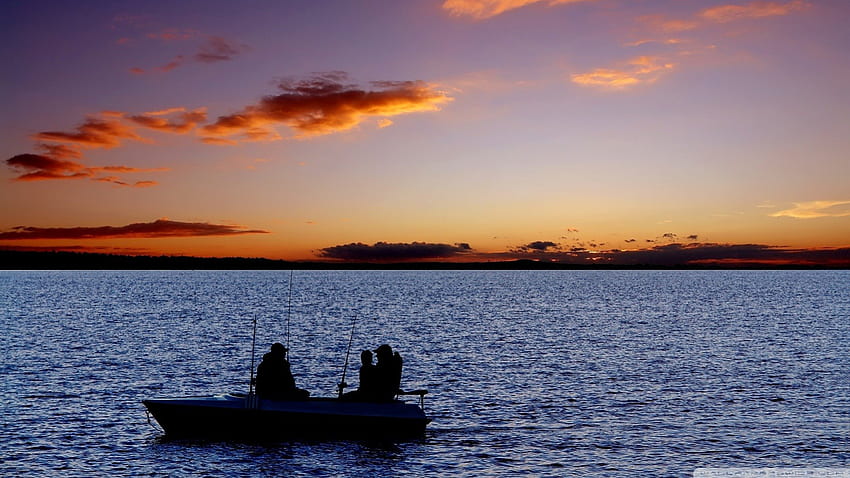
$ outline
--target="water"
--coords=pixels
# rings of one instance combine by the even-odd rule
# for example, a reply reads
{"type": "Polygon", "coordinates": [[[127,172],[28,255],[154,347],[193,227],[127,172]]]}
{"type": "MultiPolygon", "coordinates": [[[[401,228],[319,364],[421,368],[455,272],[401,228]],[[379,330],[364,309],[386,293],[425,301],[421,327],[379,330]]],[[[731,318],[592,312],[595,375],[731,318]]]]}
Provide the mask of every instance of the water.
{"type": "MultiPolygon", "coordinates": [[[[405,358],[404,388],[429,388],[425,409],[435,418],[423,440],[405,443],[297,442],[274,444],[179,442],[162,440],[160,431],[147,423],[142,398],[246,391],[249,373],[252,319],[258,319],[258,345],[286,340],[289,271],[172,271],[0,272],[0,327],[2,331],[0,476],[401,476],[405,475],[476,476],[510,475],[561,476],[690,476],[696,467],[847,467],[850,460],[850,271],[345,271],[299,271],[294,274],[290,328],[293,368],[298,385],[317,395],[332,396],[340,377],[352,319],[357,318],[352,364],[356,364],[359,350],[386,342],[395,346],[405,358]]],[[[356,382],[356,367],[352,365],[347,378],[356,382]]]]}

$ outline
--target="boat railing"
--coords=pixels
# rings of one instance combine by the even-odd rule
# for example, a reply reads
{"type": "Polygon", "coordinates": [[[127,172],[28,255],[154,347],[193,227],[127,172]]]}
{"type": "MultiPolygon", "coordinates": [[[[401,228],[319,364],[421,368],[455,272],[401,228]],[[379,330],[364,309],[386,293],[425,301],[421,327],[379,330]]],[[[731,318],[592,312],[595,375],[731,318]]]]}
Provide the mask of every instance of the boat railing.
{"type": "Polygon", "coordinates": [[[424,411],[424,397],[428,392],[428,390],[422,389],[415,390],[405,391],[399,389],[398,396],[410,395],[419,396],[419,405],[424,411]]]}

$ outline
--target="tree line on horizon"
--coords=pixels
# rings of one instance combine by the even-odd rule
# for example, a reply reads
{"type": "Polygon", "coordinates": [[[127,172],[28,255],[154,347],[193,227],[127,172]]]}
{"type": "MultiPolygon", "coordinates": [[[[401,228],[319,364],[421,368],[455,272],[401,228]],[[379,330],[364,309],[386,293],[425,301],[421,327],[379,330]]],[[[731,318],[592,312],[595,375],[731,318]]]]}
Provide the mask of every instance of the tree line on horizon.
{"type": "Polygon", "coordinates": [[[751,264],[727,265],[691,265],[687,264],[673,265],[642,264],[626,265],[600,264],[584,265],[539,261],[525,259],[487,262],[441,262],[437,261],[397,262],[309,261],[291,261],[261,258],[127,255],[65,251],[32,251],[0,250],[0,269],[5,270],[285,270],[298,269],[331,270],[360,269],[419,270],[424,269],[447,270],[553,270],[578,269],[790,269],[831,268],[823,266],[789,265],[784,266],[751,264]]]}

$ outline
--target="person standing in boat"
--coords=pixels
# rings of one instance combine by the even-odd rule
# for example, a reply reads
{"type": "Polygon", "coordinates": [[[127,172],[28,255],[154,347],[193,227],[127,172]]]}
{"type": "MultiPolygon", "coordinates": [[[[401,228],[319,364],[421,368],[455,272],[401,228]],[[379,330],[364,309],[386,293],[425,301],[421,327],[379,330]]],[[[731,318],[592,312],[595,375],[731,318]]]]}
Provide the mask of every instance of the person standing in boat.
{"type": "Polygon", "coordinates": [[[264,399],[281,400],[294,400],[305,399],[310,396],[308,391],[297,388],[287,358],[287,349],[280,343],[273,343],[270,351],[263,356],[263,361],[258,365],[256,380],[256,390],[259,397],[264,399]]]}
{"type": "Polygon", "coordinates": [[[393,353],[392,348],[387,344],[382,344],[375,350],[378,361],[376,367],[376,378],[377,386],[376,397],[378,401],[391,401],[399,394],[403,362],[402,358],[398,352],[393,353]]]}

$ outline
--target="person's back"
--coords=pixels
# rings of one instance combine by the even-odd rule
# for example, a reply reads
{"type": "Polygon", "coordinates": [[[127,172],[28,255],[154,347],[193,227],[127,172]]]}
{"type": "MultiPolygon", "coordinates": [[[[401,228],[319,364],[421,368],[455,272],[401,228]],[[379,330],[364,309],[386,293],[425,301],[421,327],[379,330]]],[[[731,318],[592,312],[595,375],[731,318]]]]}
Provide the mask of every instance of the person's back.
{"type": "Polygon", "coordinates": [[[368,350],[361,351],[361,366],[359,370],[359,384],[357,390],[345,393],[341,398],[347,401],[358,401],[365,402],[376,401],[380,385],[378,371],[376,367],[372,362],[372,352],[368,350]]]}
{"type": "Polygon", "coordinates": [[[292,375],[289,362],[286,357],[287,350],[281,343],[276,343],[271,346],[271,351],[265,354],[257,369],[256,386],[257,395],[263,398],[277,400],[300,398],[306,391],[297,389],[294,378],[292,375]]]}
{"type": "Polygon", "coordinates": [[[259,397],[269,398],[279,394],[277,382],[274,378],[273,365],[271,365],[272,360],[273,360],[270,353],[266,353],[263,358],[257,369],[256,380],[256,392],[259,397]]]}
{"type": "Polygon", "coordinates": [[[378,394],[380,386],[378,371],[375,365],[371,363],[361,365],[359,374],[360,384],[359,382],[358,391],[362,400],[367,401],[374,400],[378,394]]]}
{"type": "Polygon", "coordinates": [[[376,398],[380,401],[391,401],[395,398],[399,391],[401,375],[402,359],[398,353],[393,354],[391,347],[387,344],[383,344],[376,349],[378,359],[378,363],[376,367],[376,375],[377,389],[376,398]]]}

